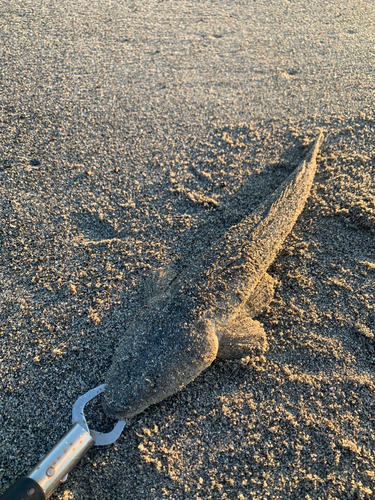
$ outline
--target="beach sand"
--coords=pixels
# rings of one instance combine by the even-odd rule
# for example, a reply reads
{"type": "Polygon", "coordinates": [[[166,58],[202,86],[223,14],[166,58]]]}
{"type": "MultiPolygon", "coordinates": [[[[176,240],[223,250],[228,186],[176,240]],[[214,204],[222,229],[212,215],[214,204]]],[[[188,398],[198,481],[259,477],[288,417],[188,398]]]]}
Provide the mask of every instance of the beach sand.
{"type": "MultiPolygon", "coordinates": [[[[269,272],[277,281],[275,298],[259,319],[265,327],[269,347],[263,357],[236,361],[216,361],[182,392],[152,407],[130,421],[115,445],[91,449],[51,498],[55,500],[220,499],[367,499],[375,497],[375,370],[374,359],[375,331],[375,213],[374,68],[375,15],[372,1],[201,1],[26,1],[4,0],[0,7],[0,214],[0,436],[0,492],[31,469],[70,427],[71,406],[80,395],[103,382],[117,344],[125,333],[126,325],[142,304],[142,288],[153,271],[175,260],[188,261],[271,193],[303,159],[308,145],[322,128],[326,137],[317,160],[318,168],[309,201],[269,272]]],[[[97,400],[87,408],[91,427],[104,431],[112,426],[97,400]]]]}

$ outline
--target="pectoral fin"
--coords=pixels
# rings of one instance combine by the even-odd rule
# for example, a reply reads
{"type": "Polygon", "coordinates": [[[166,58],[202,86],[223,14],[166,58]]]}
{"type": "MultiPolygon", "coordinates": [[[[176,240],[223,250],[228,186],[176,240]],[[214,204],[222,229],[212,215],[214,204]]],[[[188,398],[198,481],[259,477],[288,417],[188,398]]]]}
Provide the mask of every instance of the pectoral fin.
{"type": "Polygon", "coordinates": [[[217,336],[219,340],[219,346],[217,356],[222,359],[238,359],[247,356],[253,356],[264,352],[267,347],[266,335],[262,325],[258,321],[254,320],[247,316],[242,316],[230,324],[220,328],[217,331],[217,336]]]}

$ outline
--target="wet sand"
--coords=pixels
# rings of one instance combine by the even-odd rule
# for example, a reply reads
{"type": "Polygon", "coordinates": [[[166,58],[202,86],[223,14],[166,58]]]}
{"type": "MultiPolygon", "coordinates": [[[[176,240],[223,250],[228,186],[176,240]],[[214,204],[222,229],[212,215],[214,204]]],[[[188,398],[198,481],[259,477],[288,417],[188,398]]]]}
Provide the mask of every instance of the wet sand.
{"type": "MultiPolygon", "coordinates": [[[[237,2],[34,2],[4,1],[0,7],[0,121],[1,127],[0,180],[0,436],[0,492],[21,475],[26,474],[69,428],[72,403],[83,393],[102,382],[129,320],[143,302],[142,290],[152,272],[177,259],[184,262],[206,247],[245,212],[264,200],[298,164],[320,127],[327,135],[317,160],[318,169],[308,203],[269,272],[278,281],[275,297],[267,311],[259,317],[267,333],[269,350],[260,358],[238,361],[217,361],[186,389],[132,419],[115,445],[91,450],[51,499],[67,499],[314,499],[372,498],[375,494],[374,382],[375,297],[374,89],[373,85],[375,20],[372,2],[278,1],[237,2]]],[[[104,430],[113,425],[96,401],[88,410],[92,427],[104,430]]]]}

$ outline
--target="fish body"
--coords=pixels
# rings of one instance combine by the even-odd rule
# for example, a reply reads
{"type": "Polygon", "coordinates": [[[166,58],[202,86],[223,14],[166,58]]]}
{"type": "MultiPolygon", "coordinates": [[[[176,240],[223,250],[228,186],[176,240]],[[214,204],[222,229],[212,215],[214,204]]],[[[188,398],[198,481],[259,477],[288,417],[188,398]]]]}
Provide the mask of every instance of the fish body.
{"type": "Polygon", "coordinates": [[[108,414],[118,419],[129,418],[180,390],[193,380],[218,357],[225,359],[234,359],[264,351],[267,345],[265,333],[261,324],[253,319],[273,298],[273,281],[267,271],[293,227],[307,200],[316,170],[316,157],[323,138],[322,132],[310,149],[304,161],[291,174],[284,183],[247,217],[227,230],[223,237],[205,250],[179,275],[169,267],[155,278],[153,298],[135,316],[118,348],[107,376],[104,407],[108,414]]]}

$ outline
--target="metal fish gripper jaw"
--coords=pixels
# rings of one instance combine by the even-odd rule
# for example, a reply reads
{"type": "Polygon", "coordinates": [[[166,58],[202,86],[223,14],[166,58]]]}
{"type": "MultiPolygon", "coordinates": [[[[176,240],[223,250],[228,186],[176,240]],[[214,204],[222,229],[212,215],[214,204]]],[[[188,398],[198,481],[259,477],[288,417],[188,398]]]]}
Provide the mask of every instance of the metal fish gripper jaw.
{"type": "Polygon", "coordinates": [[[105,390],[105,383],[89,391],[77,399],[72,408],[72,419],[73,425],[70,429],[53,448],[31,471],[27,476],[19,479],[1,496],[0,500],[47,500],[61,483],[66,481],[68,474],[93,445],[101,446],[112,444],[120,435],[125,425],[125,421],[118,421],[112,431],[104,433],[89,429],[84,413],[84,408],[87,403],[105,390]]]}

